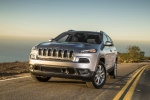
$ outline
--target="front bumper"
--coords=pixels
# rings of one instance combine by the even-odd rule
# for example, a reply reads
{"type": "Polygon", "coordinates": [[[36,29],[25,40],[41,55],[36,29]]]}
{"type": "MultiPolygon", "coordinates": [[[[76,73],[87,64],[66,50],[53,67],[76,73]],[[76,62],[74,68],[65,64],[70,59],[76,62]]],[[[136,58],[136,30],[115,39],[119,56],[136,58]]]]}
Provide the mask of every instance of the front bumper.
{"type": "Polygon", "coordinates": [[[63,78],[76,79],[80,79],[86,81],[90,81],[92,79],[94,72],[89,72],[89,73],[85,75],[73,74],[57,73],[48,72],[38,71],[30,71],[30,73],[37,76],[41,76],[52,77],[58,77],[63,78]]]}
{"type": "Polygon", "coordinates": [[[88,69],[73,68],[71,67],[59,67],[53,66],[37,65],[30,65],[29,69],[32,75],[33,74],[37,76],[42,76],[55,77],[70,78],[75,79],[90,80],[94,73],[95,72],[93,72],[88,69]]]}
{"type": "Polygon", "coordinates": [[[79,54],[81,55],[76,55],[75,59],[81,58],[85,58],[89,59],[89,63],[84,63],[76,62],[76,60],[74,61],[67,61],[54,59],[54,60],[31,59],[30,60],[29,62],[30,66],[29,68],[31,73],[38,76],[42,76],[59,77],[70,78],[86,80],[88,79],[88,80],[92,77],[94,72],[97,65],[97,54],[79,54]]]}
{"type": "MultiPolygon", "coordinates": [[[[33,74],[38,76],[42,76],[57,77],[68,78],[77,79],[86,80],[90,80],[93,75],[94,71],[91,70],[90,67],[91,69],[91,64],[89,63],[82,63],[70,62],[52,61],[38,60],[30,59],[29,65],[30,63],[29,69],[32,75],[33,74]]],[[[94,68],[93,66],[92,69],[94,68]]]]}

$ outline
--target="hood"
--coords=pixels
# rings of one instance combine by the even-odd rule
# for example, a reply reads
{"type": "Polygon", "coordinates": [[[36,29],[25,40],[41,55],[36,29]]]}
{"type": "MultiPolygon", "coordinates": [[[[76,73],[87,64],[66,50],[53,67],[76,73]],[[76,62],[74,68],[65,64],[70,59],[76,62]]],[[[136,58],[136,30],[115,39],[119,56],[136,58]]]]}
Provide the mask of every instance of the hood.
{"type": "Polygon", "coordinates": [[[98,49],[95,47],[98,47],[98,44],[92,44],[86,43],[72,42],[42,42],[44,43],[40,43],[37,47],[38,48],[48,48],[61,49],[66,50],[64,49],[70,50],[79,51],[79,50],[94,49],[98,49]]]}

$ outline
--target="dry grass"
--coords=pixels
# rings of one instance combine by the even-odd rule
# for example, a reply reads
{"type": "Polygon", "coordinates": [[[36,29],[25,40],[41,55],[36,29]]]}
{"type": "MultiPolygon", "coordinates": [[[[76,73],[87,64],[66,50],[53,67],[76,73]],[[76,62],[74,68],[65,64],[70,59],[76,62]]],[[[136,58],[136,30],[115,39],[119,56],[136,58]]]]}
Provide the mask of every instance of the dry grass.
{"type": "Polygon", "coordinates": [[[16,61],[16,62],[0,63],[0,79],[4,79],[2,78],[7,77],[14,75],[25,73],[28,73],[29,72],[28,67],[29,67],[29,63],[27,62],[20,62],[16,61]]]}

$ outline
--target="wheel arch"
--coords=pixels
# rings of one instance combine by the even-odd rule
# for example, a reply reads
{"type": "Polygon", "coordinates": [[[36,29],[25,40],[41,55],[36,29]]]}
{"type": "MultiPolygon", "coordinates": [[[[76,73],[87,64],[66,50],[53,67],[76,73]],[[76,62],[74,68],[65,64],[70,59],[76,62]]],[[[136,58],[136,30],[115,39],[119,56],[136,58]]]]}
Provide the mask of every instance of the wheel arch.
{"type": "Polygon", "coordinates": [[[115,61],[116,61],[117,64],[118,62],[118,58],[117,56],[115,61]]]}
{"type": "Polygon", "coordinates": [[[105,58],[103,57],[99,59],[99,63],[100,61],[103,62],[105,65],[105,58]]]}
{"type": "Polygon", "coordinates": [[[97,62],[97,66],[95,67],[95,71],[97,67],[100,63],[101,61],[103,64],[106,71],[105,62],[105,58],[102,56],[101,58],[100,56],[97,62]]]}

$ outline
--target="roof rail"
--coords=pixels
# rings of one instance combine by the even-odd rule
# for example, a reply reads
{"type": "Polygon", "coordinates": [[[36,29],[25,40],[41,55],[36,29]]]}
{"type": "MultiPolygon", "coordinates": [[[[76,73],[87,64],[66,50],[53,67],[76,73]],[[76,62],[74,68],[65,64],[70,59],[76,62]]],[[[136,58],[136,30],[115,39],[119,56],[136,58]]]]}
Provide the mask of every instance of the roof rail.
{"type": "Polygon", "coordinates": [[[100,31],[100,33],[104,33],[106,32],[100,31]]]}
{"type": "Polygon", "coordinates": [[[74,31],[76,30],[68,30],[68,32],[74,31]]]}

